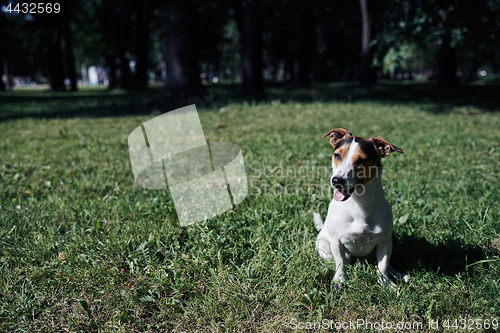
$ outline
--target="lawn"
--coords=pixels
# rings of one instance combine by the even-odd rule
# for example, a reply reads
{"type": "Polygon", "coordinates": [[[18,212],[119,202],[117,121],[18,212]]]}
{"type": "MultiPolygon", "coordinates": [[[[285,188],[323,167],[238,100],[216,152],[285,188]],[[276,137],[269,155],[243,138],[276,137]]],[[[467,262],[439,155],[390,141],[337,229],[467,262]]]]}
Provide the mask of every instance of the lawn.
{"type": "Polygon", "coordinates": [[[271,97],[259,102],[232,101],[224,87],[213,89],[214,101],[196,103],[207,140],[235,142],[241,148],[247,169],[249,196],[235,209],[199,224],[180,227],[169,192],[136,188],[129,160],[127,138],[132,129],[161,112],[155,107],[155,91],[130,93],[87,90],[72,94],[27,91],[0,94],[0,331],[20,332],[43,331],[193,332],[198,331],[274,332],[316,327],[314,331],[325,328],[354,330],[352,324],[402,326],[408,330],[479,328],[498,331],[500,320],[500,112],[499,105],[461,97],[460,102],[427,98],[424,92],[414,101],[395,87],[393,99],[389,87],[373,87],[387,93],[380,99],[360,90],[324,85],[308,90],[293,91],[271,86],[271,97]],[[405,152],[385,158],[383,184],[395,216],[393,267],[411,275],[411,281],[391,289],[378,286],[375,264],[372,260],[360,260],[350,267],[350,280],[340,292],[332,289],[333,265],[320,260],[313,247],[317,233],[311,218],[314,210],[325,216],[332,193],[328,183],[332,147],[321,136],[334,127],[345,127],[358,137],[383,136],[405,152]],[[328,89],[341,92],[328,99],[328,89]]]}

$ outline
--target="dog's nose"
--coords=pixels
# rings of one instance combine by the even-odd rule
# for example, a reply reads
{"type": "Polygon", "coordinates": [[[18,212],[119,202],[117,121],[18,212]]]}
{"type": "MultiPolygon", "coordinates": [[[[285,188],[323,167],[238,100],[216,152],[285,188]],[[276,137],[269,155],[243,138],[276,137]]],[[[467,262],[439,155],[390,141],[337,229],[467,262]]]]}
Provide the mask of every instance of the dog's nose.
{"type": "Polygon", "coordinates": [[[345,180],[341,178],[333,177],[331,181],[333,186],[336,187],[340,187],[344,185],[345,185],[345,180]]]}

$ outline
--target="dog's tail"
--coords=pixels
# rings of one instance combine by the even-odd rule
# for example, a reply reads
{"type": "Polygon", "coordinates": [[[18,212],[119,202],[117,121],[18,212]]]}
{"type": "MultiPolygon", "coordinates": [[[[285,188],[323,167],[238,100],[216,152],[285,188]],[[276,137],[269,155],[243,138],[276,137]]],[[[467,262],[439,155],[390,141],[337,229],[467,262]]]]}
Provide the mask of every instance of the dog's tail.
{"type": "Polygon", "coordinates": [[[321,231],[324,225],[324,223],[322,219],[320,214],[315,212],[313,212],[313,221],[315,226],[318,231],[321,231]]]}

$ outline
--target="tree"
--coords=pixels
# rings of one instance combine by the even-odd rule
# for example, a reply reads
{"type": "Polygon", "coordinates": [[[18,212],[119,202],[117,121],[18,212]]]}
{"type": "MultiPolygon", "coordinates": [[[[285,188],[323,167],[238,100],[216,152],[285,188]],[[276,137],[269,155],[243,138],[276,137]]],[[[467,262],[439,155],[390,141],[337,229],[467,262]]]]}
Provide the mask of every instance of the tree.
{"type": "Polygon", "coordinates": [[[385,44],[383,48],[387,50],[391,48],[397,52],[402,45],[420,48],[419,53],[424,54],[428,69],[437,69],[438,77],[438,83],[443,86],[453,86],[458,84],[457,73],[461,72],[467,81],[473,79],[481,66],[490,66],[497,69],[500,65],[500,44],[494,41],[500,33],[500,23],[498,19],[500,12],[500,5],[498,1],[482,0],[477,1],[449,0],[436,1],[432,0],[422,1],[408,0],[399,2],[387,2],[387,9],[383,15],[384,29],[376,36],[379,43],[385,44]]]}
{"type": "Polygon", "coordinates": [[[0,10],[0,29],[3,33],[3,44],[1,49],[0,47],[0,91],[5,91],[7,88],[6,84],[3,81],[3,77],[5,74],[8,78],[8,73],[3,69],[7,67],[7,60],[8,56],[7,51],[12,45],[11,41],[12,35],[10,27],[6,15],[7,14],[0,10]]]}
{"type": "Polygon", "coordinates": [[[109,51],[106,58],[106,61],[110,69],[109,76],[109,88],[129,89],[132,88],[132,84],[129,61],[128,44],[131,32],[131,3],[124,0],[107,0],[102,3],[106,7],[108,16],[106,21],[108,24],[106,32],[109,51]]]}
{"type": "Polygon", "coordinates": [[[150,40],[149,36],[150,32],[150,21],[152,4],[153,0],[147,0],[136,3],[134,7],[136,11],[137,25],[137,54],[136,77],[134,86],[137,88],[146,88],[148,83],[148,70],[149,64],[148,57],[150,45],[150,40]]]}
{"type": "Polygon", "coordinates": [[[64,4],[66,6],[63,18],[64,30],[65,51],[65,55],[67,67],[67,72],[70,82],[70,91],[78,91],[75,65],[75,59],[73,47],[73,38],[71,29],[70,24],[70,16],[72,12],[71,3],[66,1],[64,4]]]}
{"type": "Polygon", "coordinates": [[[317,1],[316,2],[313,11],[314,24],[315,42],[314,49],[313,74],[313,80],[319,82],[325,82],[327,79],[327,45],[325,39],[325,28],[323,20],[323,10],[325,9],[320,7],[317,1]]]}
{"type": "Polygon", "coordinates": [[[294,61],[295,56],[294,52],[295,36],[295,16],[292,10],[296,7],[295,2],[270,0],[264,0],[262,7],[262,17],[267,18],[262,21],[263,51],[265,55],[264,62],[264,68],[271,69],[273,78],[282,80],[282,81],[289,80],[293,83],[294,75],[294,61]]]}
{"type": "Polygon", "coordinates": [[[167,0],[167,32],[166,36],[167,40],[167,81],[164,89],[175,96],[182,97],[192,97],[204,94],[205,90],[201,84],[198,67],[197,58],[197,49],[193,42],[194,30],[189,26],[194,13],[190,12],[193,3],[189,0],[167,0]]]}
{"type": "Polygon", "coordinates": [[[457,68],[456,61],[455,49],[451,47],[451,36],[454,18],[453,16],[455,9],[451,2],[447,7],[443,8],[439,11],[439,19],[438,27],[441,31],[441,35],[436,42],[436,47],[437,63],[439,72],[438,83],[442,86],[448,87],[458,85],[458,79],[456,75],[457,68]]]}
{"type": "Polygon", "coordinates": [[[63,59],[61,47],[62,33],[61,28],[61,24],[60,20],[55,19],[50,21],[51,25],[50,29],[48,31],[50,43],[49,52],[49,57],[50,79],[51,89],[55,91],[61,91],[65,90],[64,79],[63,63],[63,59]]]}
{"type": "Polygon", "coordinates": [[[293,81],[295,87],[306,87],[310,85],[309,75],[311,70],[312,56],[315,53],[311,52],[314,46],[314,38],[310,37],[315,35],[312,26],[311,17],[312,13],[310,11],[308,3],[300,1],[299,2],[295,11],[295,42],[294,53],[295,57],[294,62],[294,72],[293,81]]]}
{"type": "Polygon", "coordinates": [[[362,31],[361,38],[361,52],[360,75],[360,80],[362,85],[372,85],[375,81],[375,74],[372,68],[373,56],[373,52],[371,44],[373,32],[373,16],[369,8],[369,0],[359,0],[361,12],[362,31]]]}
{"type": "Polygon", "coordinates": [[[262,34],[261,11],[261,0],[242,0],[236,2],[234,10],[237,24],[240,36],[243,80],[241,90],[242,95],[258,95],[263,93],[263,84],[262,71],[263,63],[262,34]]]}

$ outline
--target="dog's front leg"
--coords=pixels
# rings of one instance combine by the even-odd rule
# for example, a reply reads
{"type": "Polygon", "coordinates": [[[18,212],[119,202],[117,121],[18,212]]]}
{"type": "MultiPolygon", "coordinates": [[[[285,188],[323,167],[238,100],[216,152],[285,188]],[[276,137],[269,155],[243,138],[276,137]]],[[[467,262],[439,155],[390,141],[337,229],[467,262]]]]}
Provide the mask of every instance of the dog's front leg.
{"type": "Polygon", "coordinates": [[[333,280],[337,285],[341,285],[343,283],[347,280],[346,267],[349,263],[349,259],[346,255],[344,246],[339,240],[335,240],[330,243],[331,252],[333,256],[335,262],[336,268],[336,272],[333,280]]]}
{"type": "Polygon", "coordinates": [[[396,286],[390,278],[388,274],[389,263],[392,252],[392,239],[390,238],[385,242],[377,245],[376,253],[378,265],[379,275],[379,283],[384,286],[389,286],[393,287],[396,286]]]}

